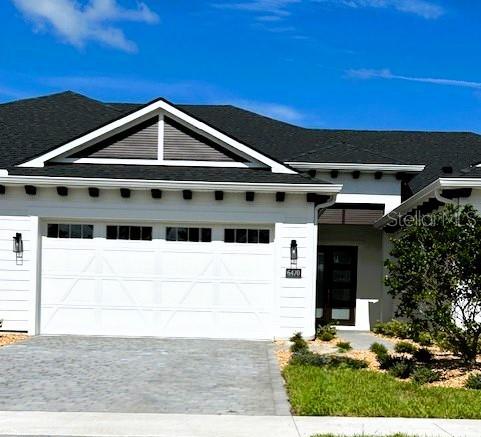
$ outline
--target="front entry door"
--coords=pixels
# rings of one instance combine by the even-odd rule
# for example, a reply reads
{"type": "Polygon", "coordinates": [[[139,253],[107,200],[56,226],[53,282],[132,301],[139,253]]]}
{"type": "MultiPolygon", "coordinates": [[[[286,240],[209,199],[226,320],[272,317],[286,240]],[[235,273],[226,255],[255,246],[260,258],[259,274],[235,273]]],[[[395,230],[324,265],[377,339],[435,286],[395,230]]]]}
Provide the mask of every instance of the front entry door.
{"type": "Polygon", "coordinates": [[[318,253],[317,295],[316,300],[316,323],[331,323],[343,325],[355,325],[355,313],[357,278],[357,247],[347,246],[318,246],[318,253]]]}

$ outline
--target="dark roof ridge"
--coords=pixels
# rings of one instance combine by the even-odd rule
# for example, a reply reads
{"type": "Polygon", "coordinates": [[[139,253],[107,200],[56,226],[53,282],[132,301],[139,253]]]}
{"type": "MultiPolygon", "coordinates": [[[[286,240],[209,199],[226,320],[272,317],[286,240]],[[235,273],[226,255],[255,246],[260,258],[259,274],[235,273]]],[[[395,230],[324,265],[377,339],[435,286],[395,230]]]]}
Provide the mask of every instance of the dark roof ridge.
{"type": "Polygon", "coordinates": [[[314,133],[325,132],[327,133],[332,132],[355,133],[377,133],[381,134],[385,133],[402,134],[462,134],[469,134],[479,136],[481,136],[481,134],[476,132],[470,131],[455,131],[425,130],[419,130],[387,129],[383,130],[379,129],[351,129],[343,128],[339,129],[329,128],[304,128],[314,133]]]}
{"type": "MultiPolygon", "coordinates": [[[[348,143],[342,142],[339,144],[335,144],[328,146],[324,147],[324,150],[335,148],[335,147],[342,146],[357,150],[361,150],[375,156],[388,159],[396,162],[402,165],[406,165],[410,164],[406,161],[395,158],[388,155],[379,153],[364,147],[357,147],[348,143]]],[[[301,158],[317,152],[322,145],[319,146],[310,150],[295,156],[290,159],[290,161],[295,161],[301,158]]]]}

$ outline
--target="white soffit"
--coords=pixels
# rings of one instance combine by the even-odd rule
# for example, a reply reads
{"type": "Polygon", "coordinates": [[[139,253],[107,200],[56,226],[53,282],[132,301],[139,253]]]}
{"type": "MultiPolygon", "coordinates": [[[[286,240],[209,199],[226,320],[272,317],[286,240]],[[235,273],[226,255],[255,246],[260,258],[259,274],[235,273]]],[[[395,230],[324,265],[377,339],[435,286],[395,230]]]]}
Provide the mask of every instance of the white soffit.
{"type": "Polygon", "coordinates": [[[202,191],[221,190],[235,192],[254,190],[258,192],[271,192],[282,191],[294,193],[308,193],[312,192],[317,193],[336,194],[342,190],[342,184],[311,184],[267,183],[245,182],[226,182],[158,180],[126,179],[90,178],[34,176],[11,175],[5,176],[0,173],[0,184],[9,185],[20,185],[29,184],[54,187],[59,186],[80,187],[96,187],[106,189],[124,188],[139,189],[145,189],[156,188],[168,190],[180,190],[189,189],[197,191],[202,191]]]}
{"type": "Polygon", "coordinates": [[[381,171],[388,172],[412,172],[414,173],[423,171],[426,165],[390,164],[371,164],[349,163],[330,163],[308,162],[286,162],[286,164],[301,170],[309,169],[324,170],[328,171],[333,170],[341,170],[350,171],[357,170],[369,172],[381,171]]]}

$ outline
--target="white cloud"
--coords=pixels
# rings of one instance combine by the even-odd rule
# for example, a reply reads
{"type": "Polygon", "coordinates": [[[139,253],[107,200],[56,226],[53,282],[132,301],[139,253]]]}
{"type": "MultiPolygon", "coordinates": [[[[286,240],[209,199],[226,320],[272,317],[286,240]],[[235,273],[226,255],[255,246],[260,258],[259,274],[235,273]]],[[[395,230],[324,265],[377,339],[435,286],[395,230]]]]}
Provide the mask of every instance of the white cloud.
{"type": "Polygon", "coordinates": [[[123,21],[131,21],[151,24],[158,22],[159,18],[145,3],[139,2],[136,9],[127,9],[120,6],[116,0],[90,0],[86,5],[82,6],[75,0],[12,0],[13,4],[29,19],[35,23],[38,29],[48,28],[53,30],[67,42],[77,47],[83,47],[87,41],[96,41],[111,47],[129,52],[135,52],[137,48],[136,44],[127,38],[120,28],[108,23],[123,21]]]}
{"type": "Polygon", "coordinates": [[[451,86],[475,89],[481,89],[481,82],[469,81],[452,79],[436,78],[425,77],[407,76],[394,74],[388,69],[374,70],[376,69],[353,69],[346,72],[347,77],[367,80],[376,78],[392,80],[399,80],[424,83],[439,85],[451,86]]]}
{"type": "Polygon", "coordinates": [[[313,0],[318,2],[339,4],[340,5],[353,8],[362,8],[366,7],[377,8],[391,8],[401,12],[414,14],[422,17],[426,19],[437,19],[445,13],[444,9],[439,5],[428,0],[313,0]]]}
{"type": "Polygon", "coordinates": [[[261,21],[277,21],[290,15],[289,7],[294,4],[301,3],[303,0],[249,0],[251,1],[229,2],[216,3],[212,6],[222,9],[227,9],[244,11],[253,12],[261,14],[257,19],[261,21]]]}
{"type": "Polygon", "coordinates": [[[113,92],[120,96],[118,100],[135,101],[147,101],[161,96],[178,103],[216,104],[233,105],[274,118],[293,123],[312,122],[307,115],[291,106],[273,102],[267,102],[241,98],[211,84],[200,81],[188,81],[168,82],[140,79],[133,77],[95,76],[60,76],[41,78],[37,79],[39,83],[47,86],[53,91],[68,89],[76,90],[104,101],[108,100],[107,96],[111,96],[113,92]]]}
{"type": "Polygon", "coordinates": [[[291,106],[281,104],[268,102],[264,102],[252,100],[234,99],[225,103],[227,103],[276,119],[282,120],[287,122],[296,123],[304,121],[306,119],[306,115],[291,106]]]}

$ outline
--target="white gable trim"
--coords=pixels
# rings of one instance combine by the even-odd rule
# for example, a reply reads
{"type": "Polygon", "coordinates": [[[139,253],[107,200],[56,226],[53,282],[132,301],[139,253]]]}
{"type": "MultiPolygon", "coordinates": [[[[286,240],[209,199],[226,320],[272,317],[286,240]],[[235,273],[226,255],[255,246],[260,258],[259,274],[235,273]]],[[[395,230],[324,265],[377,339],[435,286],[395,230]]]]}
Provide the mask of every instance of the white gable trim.
{"type": "Polygon", "coordinates": [[[440,191],[444,189],[469,188],[481,188],[481,178],[439,178],[406,200],[396,208],[385,215],[377,221],[374,225],[377,228],[382,228],[388,223],[391,218],[401,216],[424,202],[428,199],[434,196],[440,196],[440,191]]]}
{"type": "Polygon", "coordinates": [[[94,143],[122,130],[136,122],[145,120],[154,113],[163,110],[175,119],[181,120],[183,122],[229,146],[243,154],[270,167],[274,173],[282,173],[295,174],[296,172],[283,164],[264,155],[243,144],[203,122],[202,122],[180,110],[164,100],[157,100],[136,111],[95,130],[65,144],[55,149],[29,161],[18,165],[24,167],[43,167],[47,161],[60,157],[68,153],[81,146],[94,143]]]}
{"type": "Polygon", "coordinates": [[[131,159],[109,158],[63,158],[54,161],[56,162],[63,163],[94,164],[117,164],[158,166],[179,166],[202,167],[213,167],[236,168],[258,168],[259,165],[246,162],[207,161],[191,161],[177,160],[131,159]]]}

